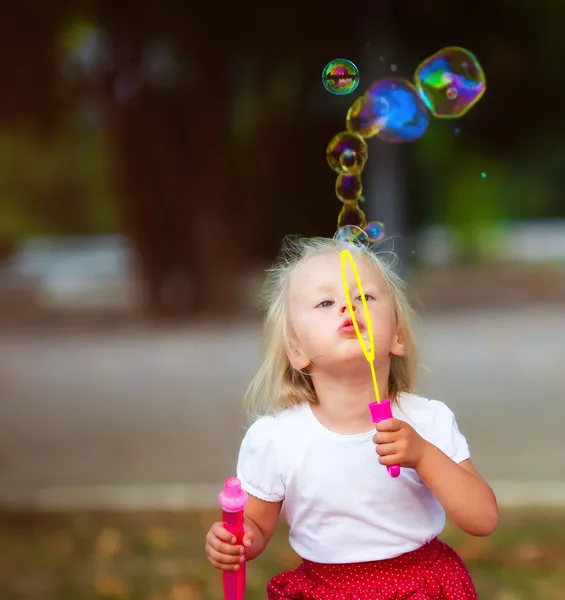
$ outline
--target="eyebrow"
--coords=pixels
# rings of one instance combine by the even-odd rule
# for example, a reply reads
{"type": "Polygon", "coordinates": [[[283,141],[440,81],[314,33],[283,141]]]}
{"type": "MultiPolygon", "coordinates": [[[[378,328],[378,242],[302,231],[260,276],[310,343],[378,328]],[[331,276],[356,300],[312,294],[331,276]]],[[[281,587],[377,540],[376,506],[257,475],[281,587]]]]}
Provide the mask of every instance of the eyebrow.
{"type": "Polygon", "coordinates": [[[327,284],[324,284],[317,286],[315,289],[316,292],[330,292],[334,291],[334,286],[327,284]]]}

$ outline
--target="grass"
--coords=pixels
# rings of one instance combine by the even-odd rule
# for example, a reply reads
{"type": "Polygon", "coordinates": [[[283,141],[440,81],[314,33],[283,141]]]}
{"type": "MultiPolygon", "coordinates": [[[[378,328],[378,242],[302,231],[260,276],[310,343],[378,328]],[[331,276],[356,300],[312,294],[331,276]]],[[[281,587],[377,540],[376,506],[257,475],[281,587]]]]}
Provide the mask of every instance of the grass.
{"type": "MultiPolygon", "coordinates": [[[[216,512],[89,514],[42,515],[38,514],[0,514],[0,600],[222,600],[221,575],[206,562],[203,552],[204,536],[211,523],[219,517],[216,512]]],[[[556,600],[565,598],[565,509],[550,511],[503,511],[498,531],[488,539],[472,538],[448,526],[442,538],[454,546],[466,561],[473,575],[481,600],[556,600]]],[[[263,556],[249,564],[246,600],[265,600],[265,584],[272,575],[296,566],[300,559],[288,548],[286,527],[282,523],[263,556]]]]}

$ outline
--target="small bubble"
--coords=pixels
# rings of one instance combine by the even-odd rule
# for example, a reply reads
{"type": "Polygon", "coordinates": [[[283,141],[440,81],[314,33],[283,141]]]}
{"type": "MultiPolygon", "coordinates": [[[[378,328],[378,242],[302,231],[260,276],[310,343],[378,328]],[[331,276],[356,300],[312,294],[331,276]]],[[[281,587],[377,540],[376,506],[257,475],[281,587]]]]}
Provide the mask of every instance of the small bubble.
{"type": "Polygon", "coordinates": [[[369,239],[367,233],[360,227],[353,225],[346,225],[339,228],[337,232],[334,235],[334,239],[343,242],[350,244],[353,244],[367,248],[369,245],[369,239]]]}
{"type": "Polygon", "coordinates": [[[347,59],[336,59],[329,62],[323,69],[322,78],[323,84],[326,90],[336,95],[345,95],[354,91],[359,86],[359,71],[356,65],[347,59]]]}
{"type": "Polygon", "coordinates": [[[487,172],[486,171],[482,171],[484,172],[481,172],[481,177],[482,179],[486,179],[488,176],[487,172]]]}
{"type": "Polygon", "coordinates": [[[326,150],[326,155],[329,166],[336,172],[342,174],[356,175],[361,173],[367,159],[368,153],[367,145],[364,139],[358,133],[345,131],[337,134],[329,143],[326,150]]]}
{"type": "MultiPolygon", "coordinates": [[[[338,228],[340,229],[346,226],[354,226],[363,230],[366,224],[366,218],[364,212],[359,207],[355,201],[350,203],[344,203],[343,207],[338,216],[338,228]]],[[[364,234],[366,236],[365,231],[364,234]]]]}
{"type": "Polygon", "coordinates": [[[397,66],[396,64],[392,64],[390,67],[390,70],[394,72],[398,71],[397,70],[397,66]]]}
{"type": "Polygon", "coordinates": [[[379,221],[372,221],[366,224],[365,230],[368,236],[370,241],[373,242],[379,241],[383,239],[385,235],[385,228],[383,223],[379,221]]]}
{"type": "Polygon", "coordinates": [[[457,128],[454,128],[454,132],[457,136],[461,131],[459,127],[455,127],[457,128]]]}
{"type": "Polygon", "coordinates": [[[356,202],[361,195],[362,189],[362,181],[360,175],[356,175],[340,174],[337,179],[336,184],[336,194],[341,201],[346,202],[356,202]]]}

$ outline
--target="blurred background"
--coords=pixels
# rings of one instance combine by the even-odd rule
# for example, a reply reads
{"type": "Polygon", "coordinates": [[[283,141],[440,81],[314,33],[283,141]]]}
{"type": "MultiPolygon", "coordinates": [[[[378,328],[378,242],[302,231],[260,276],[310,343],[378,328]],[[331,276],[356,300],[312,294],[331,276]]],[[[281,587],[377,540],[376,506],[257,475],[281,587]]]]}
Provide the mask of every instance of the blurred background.
{"type": "MultiPolygon", "coordinates": [[[[496,490],[503,510],[500,531],[487,540],[467,538],[448,527],[446,535],[470,564],[482,599],[565,599],[565,440],[563,436],[565,371],[565,113],[562,108],[565,5],[554,1],[401,2],[303,2],[190,3],[177,1],[24,0],[9,5],[0,23],[2,90],[0,101],[0,593],[1,600],[196,600],[221,598],[221,577],[203,559],[204,533],[219,514],[215,498],[225,478],[234,474],[238,447],[246,426],[241,397],[259,361],[261,316],[254,304],[259,285],[285,233],[333,236],[340,207],[325,154],[328,141],[344,128],[347,109],[375,78],[393,75],[412,79],[418,63],[445,46],[458,45],[475,52],[487,75],[487,95],[459,120],[433,120],[422,140],[393,146],[371,138],[363,180],[366,217],[385,222],[388,248],[395,249],[421,319],[417,330],[423,360],[419,392],[446,402],[455,412],[476,464],[496,490]],[[360,87],[348,97],[329,94],[320,81],[324,65],[338,56],[360,66],[360,87]]],[[[263,598],[267,578],[299,562],[286,545],[284,523],[266,554],[249,566],[249,598],[263,598]]]]}

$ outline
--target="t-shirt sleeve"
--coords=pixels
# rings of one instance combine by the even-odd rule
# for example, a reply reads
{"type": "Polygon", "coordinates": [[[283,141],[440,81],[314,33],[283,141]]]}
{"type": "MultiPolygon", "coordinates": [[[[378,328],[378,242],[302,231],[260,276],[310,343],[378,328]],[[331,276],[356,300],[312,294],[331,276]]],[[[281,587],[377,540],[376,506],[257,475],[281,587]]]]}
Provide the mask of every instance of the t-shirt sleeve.
{"type": "Polygon", "coordinates": [[[275,417],[265,416],[255,421],[247,431],[241,444],[237,466],[237,476],[246,492],[262,500],[272,502],[278,502],[284,499],[285,487],[281,473],[280,464],[277,458],[275,439],[275,417]]]}
{"type": "Polygon", "coordinates": [[[434,414],[432,420],[431,429],[428,440],[435,445],[455,462],[459,463],[470,458],[470,450],[466,438],[459,430],[454,413],[443,403],[435,400],[430,400],[434,414]]]}

